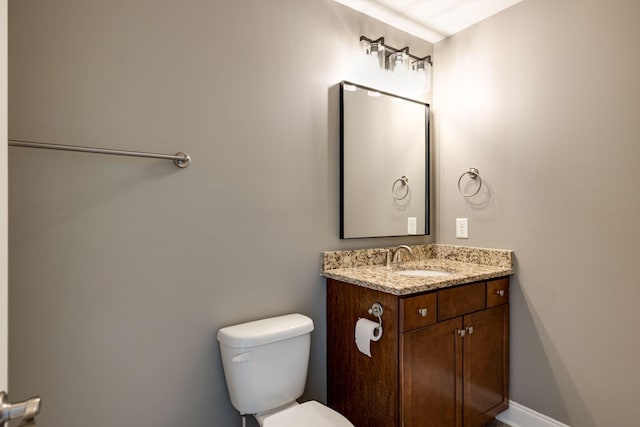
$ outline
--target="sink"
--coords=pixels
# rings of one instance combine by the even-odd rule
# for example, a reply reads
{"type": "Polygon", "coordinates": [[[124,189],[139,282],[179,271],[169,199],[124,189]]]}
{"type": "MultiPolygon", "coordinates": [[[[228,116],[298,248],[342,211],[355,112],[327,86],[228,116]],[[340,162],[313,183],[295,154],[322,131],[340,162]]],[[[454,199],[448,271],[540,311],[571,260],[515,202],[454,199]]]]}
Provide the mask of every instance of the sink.
{"type": "Polygon", "coordinates": [[[443,271],[423,269],[416,269],[412,270],[401,270],[394,273],[408,276],[421,277],[442,277],[451,275],[454,273],[443,271]]]}

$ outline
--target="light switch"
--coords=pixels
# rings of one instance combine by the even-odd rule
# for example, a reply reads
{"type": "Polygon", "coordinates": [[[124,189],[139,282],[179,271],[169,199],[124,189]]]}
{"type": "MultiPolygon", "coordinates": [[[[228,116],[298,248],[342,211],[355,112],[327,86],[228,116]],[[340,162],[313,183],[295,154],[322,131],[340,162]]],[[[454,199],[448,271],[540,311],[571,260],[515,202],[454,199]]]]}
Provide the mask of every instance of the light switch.
{"type": "Polygon", "coordinates": [[[407,234],[412,235],[418,234],[417,233],[417,218],[415,217],[408,217],[407,230],[407,234]]]}
{"type": "Polygon", "coordinates": [[[469,238],[468,231],[468,218],[456,218],[456,237],[459,238],[467,239],[469,238]]]}

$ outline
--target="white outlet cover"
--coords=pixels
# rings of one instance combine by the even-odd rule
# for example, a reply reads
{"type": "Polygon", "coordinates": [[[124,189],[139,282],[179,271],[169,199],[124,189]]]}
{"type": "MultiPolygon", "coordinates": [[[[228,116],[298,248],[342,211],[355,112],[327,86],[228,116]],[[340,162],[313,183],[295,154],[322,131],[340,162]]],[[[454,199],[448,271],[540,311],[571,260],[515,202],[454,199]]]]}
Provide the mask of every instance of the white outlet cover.
{"type": "Polygon", "coordinates": [[[456,237],[465,239],[469,238],[468,229],[468,218],[456,218],[456,237]]]}
{"type": "Polygon", "coordinates": [[[409,235],[413,235],[417,234],[417,218],[415,217],[408,217],[407,227],[407,232],[409,235]]]}

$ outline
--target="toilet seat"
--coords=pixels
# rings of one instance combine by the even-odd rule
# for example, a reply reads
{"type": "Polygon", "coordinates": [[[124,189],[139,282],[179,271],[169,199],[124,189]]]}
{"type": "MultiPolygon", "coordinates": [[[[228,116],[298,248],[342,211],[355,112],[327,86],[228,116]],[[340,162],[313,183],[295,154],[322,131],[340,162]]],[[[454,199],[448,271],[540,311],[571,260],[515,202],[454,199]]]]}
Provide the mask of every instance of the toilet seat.
{"type": "Polygon", "coordinates": [[[337,412],[315,401],[308,401],[272,415],[264,419],[263,427],[298,427],[302,426],[307,427],[355,427],[346,418],[337,412]]]}

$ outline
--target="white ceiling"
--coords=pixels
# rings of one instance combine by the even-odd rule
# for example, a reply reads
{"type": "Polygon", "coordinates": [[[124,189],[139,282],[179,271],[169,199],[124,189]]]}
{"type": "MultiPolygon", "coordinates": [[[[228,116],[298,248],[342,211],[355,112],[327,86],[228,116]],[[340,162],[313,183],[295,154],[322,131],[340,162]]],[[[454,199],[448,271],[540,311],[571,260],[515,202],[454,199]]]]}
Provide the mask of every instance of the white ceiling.
{"type": "Polygon", "coordinates": [[[522,0],[334,0],[340,3],[425,40],[434,43],[489,17],[521,1],[522,0]]]}

